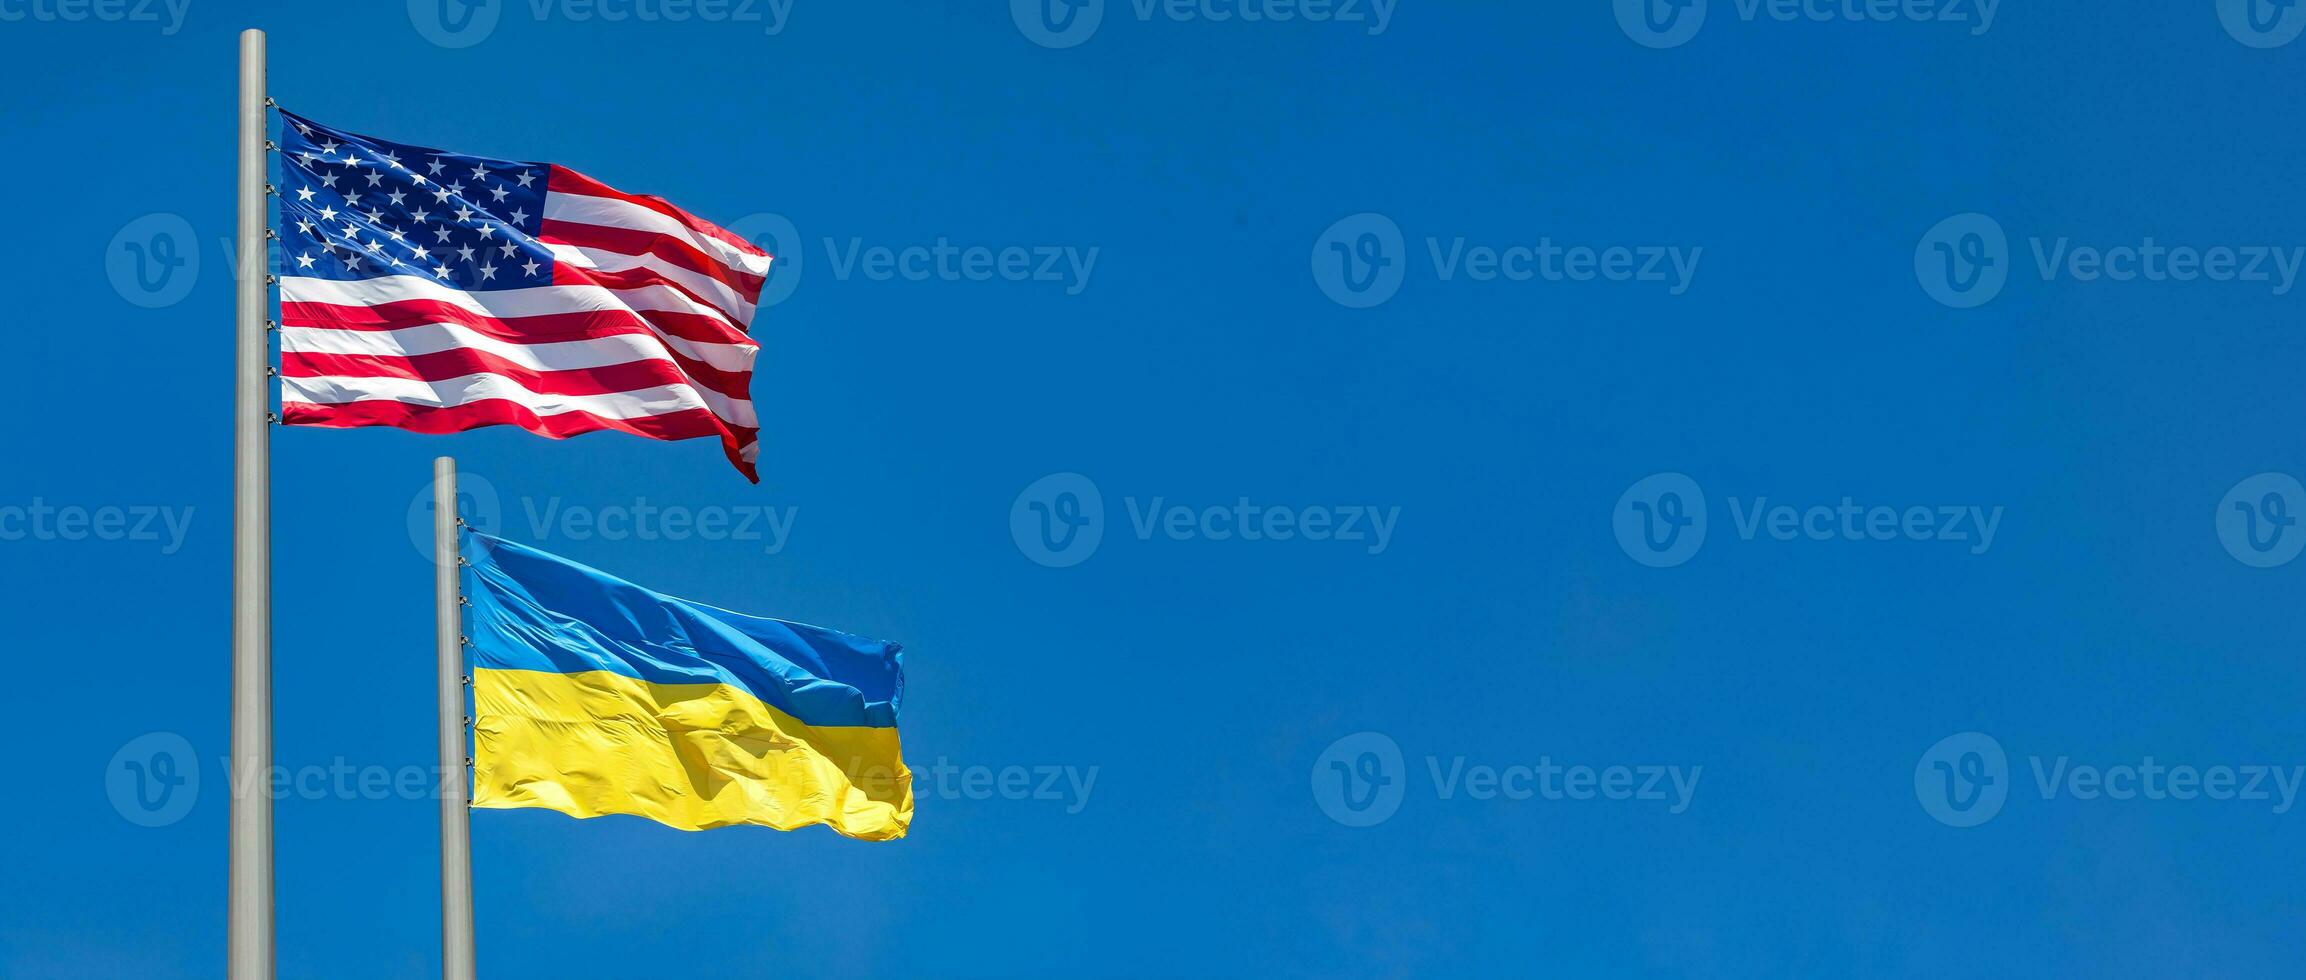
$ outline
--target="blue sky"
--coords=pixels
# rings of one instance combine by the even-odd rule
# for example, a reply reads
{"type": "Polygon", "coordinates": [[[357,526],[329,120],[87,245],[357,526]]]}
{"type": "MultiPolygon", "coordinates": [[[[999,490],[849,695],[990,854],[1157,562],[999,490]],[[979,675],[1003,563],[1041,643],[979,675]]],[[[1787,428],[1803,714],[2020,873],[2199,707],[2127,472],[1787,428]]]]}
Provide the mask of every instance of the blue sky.
{"type": "Polygon", "coordinates": [[[2306,12],[2201,1],[2076,12],[2033,5],[1703,2],[1696,8],[1362,1],[1317,19],[1211,18],[1269,4],[1110,1],[1051,19],[1019,4],[654,4],[614,23],[574,0],[463,7],[245,2],[89,8],[4,2],[7,128],[19,422],[1,434],[0,584],[21,680],[0,694],[15,752],[0,967],[9,978],[220,976],[224,955],[234,34],[268,29],[274,97],[340,128],[480,155],[565,164],[778,243],[783,270],[759,322],[763,483],[748,486],[707,442],[294,429],[274,435],[276,761],[304,785],[276,803],[281,976],[421,977],[438,965],[433,801],[359,786],[432,762],[431,574],[409,530],[437,453],[484,480],[502,532],[676,595],[904,642],[909,673],[901,730],[920,799],[911,838],[875,846],[817,830],[677,832],[635,820],[496,810],[474,814],[480,967],[486,976],[852,975],[2275,976],[2306,956],[2296,779],[2306,761],[2299,579],[2301,360],[2298,33],[2306,12]],[[136,782],[166,755],[198,772],[155,810],[136,782]]]}

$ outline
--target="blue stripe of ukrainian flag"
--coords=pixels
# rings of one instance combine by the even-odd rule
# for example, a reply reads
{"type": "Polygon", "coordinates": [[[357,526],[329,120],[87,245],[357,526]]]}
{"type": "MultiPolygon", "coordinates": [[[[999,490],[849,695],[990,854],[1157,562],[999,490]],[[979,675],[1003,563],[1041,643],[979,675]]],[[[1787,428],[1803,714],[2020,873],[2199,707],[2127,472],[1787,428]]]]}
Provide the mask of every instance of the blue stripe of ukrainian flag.
{"type": "Polygon", "coordinates": [[[473,643],[475,807],[552,809],[579,817],[629,813],[689,831],[747,823],[787,830],[820,822],[849,837],[885,841],[905,836],[912,814],[911,774],[901,760],[896,724],[903,683],[899,645],[810,626],[753,617],[657,593],[548,553],[483,534],[469,533],[468,633],[473,643]]]}

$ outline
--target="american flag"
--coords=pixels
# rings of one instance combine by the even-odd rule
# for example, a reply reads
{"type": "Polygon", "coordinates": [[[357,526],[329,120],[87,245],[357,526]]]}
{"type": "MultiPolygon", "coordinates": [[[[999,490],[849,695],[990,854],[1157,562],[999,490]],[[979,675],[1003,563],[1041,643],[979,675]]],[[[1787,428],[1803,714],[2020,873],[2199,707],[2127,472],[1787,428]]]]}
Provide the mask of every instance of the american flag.
{"type": "Polygon", "coordinates": [[[759,347],[747,334],[771,259],[752,244],[657,197],[623,193],[565,167],[471,156],[351,134],[282,111],[280,398],[284,424],[341,427],[384,425],[437,434],[507,423],[556,439],[610,428],[662,440],[717,436],[740,471],[757,483],[758,424],[750,397],[751,372],[759,347]]]}

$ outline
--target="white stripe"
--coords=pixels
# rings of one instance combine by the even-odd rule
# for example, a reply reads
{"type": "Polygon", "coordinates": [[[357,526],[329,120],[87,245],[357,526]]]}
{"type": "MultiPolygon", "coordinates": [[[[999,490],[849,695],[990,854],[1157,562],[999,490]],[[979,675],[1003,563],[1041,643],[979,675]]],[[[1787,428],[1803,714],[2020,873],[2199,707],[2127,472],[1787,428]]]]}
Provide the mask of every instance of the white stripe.
{"type": "MultiPolygon", "coordinates": [[[[282,352],[366,356],[409,357],[462,348],[476,349],[525,368],[541,371],[585,370],[650,360],[663,361],[679,372],[680,367],[655,338],[629,334],[601,338],[533,344],[514,343],[483,334],[459,324],[428,324],[387,331],[370,331],[301,327],[281,327],[280,340],[282,352]]],[[[753,426],[755,417],[751,400],[734,398],[699,383],[694,389],[716,415],[735,424],[753,426]]]]}
{"type": "MultiPolygon", "coordinates": [[[[546,395],[530,391],[511,379],[491,374],[477,374],[436,382],[400,378],[331,376],[281,379],[281,401],[329,405],[379,400],[434,407],[454,407],[492,399],[508,400],[521,405],[543,417],[579,411],[606,418],[636,419],[706,408],[697,389],[687,385],[666,385],[618,393],[594,395],[546,395]]],[[[733,424],[755,427],[753,422],[730,419],[733,424]]]]}
{"type": "MultiPolygon", "coordinates": [[[[334,280],[305,277],[283,277],[279,284],[282,302],[351,306],[372,306],[415,300],[442,302],[485,317],[507,320],[544,315],[619,311],[639,314],[652,311],[698,314],[729,325],[728,315],[667,285],[613,290],[596,285],[567,285],[467,292],[418,276],[400,275],[357,280],[334,280]]],[[[727,343],[692,341],[650,327],[671,348],[727,371],[744,371],[750,368],[759,346],[749,340],[727,343]]],[[[741,337],[742,332],[731,323],[731,330],[741,337]]]]}
{"type": "Polygon", "coordinates": [[[558,261],[578,268],[615,272],[639,269],[653,272],[682,286],[713,304],[740,323],[751,323],[756,308],[738,290],[715,278],[681,266],[653,254],[636,256],[608,250],[576,246],[547,240],[543,242],[558,261]]]}
{"type": "Polygon", "coordinates": [[[554,191],[546,194],[542,217],[546,219],[659,233],[676,237],[703,251],[733,269],[765,277],[772,262],[769,256],[752,254],[718,238],[695,231],[676,219],[649,208],[621,200],[554,191]]]}

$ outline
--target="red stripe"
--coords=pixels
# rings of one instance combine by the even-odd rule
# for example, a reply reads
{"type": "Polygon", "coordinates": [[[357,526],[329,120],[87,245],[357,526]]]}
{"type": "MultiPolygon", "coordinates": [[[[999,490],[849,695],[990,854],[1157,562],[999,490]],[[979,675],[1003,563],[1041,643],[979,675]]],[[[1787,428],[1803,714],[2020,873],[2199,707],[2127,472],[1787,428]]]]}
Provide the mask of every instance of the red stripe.
{"type": "Polygon", "coordinates": [[[551,165],[548,180],[548,191],[622,200],[660,213],[679,221],[692,230],[731,245],[750,255],[766,257],[767,253],[752,243],[686,211],[657,196],[631,194],[619,191],[564,166],[551,165]]]}
{"type": "MultiPolygon", "coordinates": [[[[593,395],[614,394],[669,385],[694,386],[694,382],[669,361],[647,360],[596,368],[555,371],[542,371],[509,362],[493,354],[473,348],[457,348],[424,354],[401,356],[282,352],[280,370],[283,377],[393,377],[429,382],[446,381],[477,374],[499,375],[534,393],[545,395],[593,395]]],[[[729,397],[746,399],[742,394],[729,397]]]]}
{"type": "MultiPolygon", "coordinates": [[[[283,303],[281,323],[291,327],[380,331],[449,322],[510,343],[535,344],[629,335],[658,339],[667,334],[698,342],[729,343],[722,322],[698,315],[650,313],[647,320],[628,311],[601,311],[505,319],[486,317],[459,306],[427,300],[412,300],[374,306],[342,306],[312,303],[283,303]],[[670,317],[681,321],[682,330],[652,330],[652,323],[670,317]],[[694,337],[696,321],[711,321],[716,336],[694,337]]],[[[667,347],[665,352],[682,370],[706,386],[732,397],[749,398],[751,371],[727,371],[667,347]]],[[[734,342],[757,350],[757,345],[739,333],[734,342]]]]}
{"type": "Polygon", "coordinates": [[[726,264],[690,243],[672,235],[642,230],[594,225],[548,218],[542,222],[538,240],[547,244],[562,244],[632,256],[653,255],[670,263],[724,283],[734,290],[748,303],[757,303],[766,278],[726,264]]]}
{"type": "Polygon", "coordinates": [[[523,405],[498,398],[447,407],[417,405],[387,400],[372,400],[338,404],[282,403],[283,424],[344,428],[370,426],[390,426],[428,434],[444,434],[506,423],[549,438],[561,439],[610,429],[665,441],[718,436],[730,461],[752,482],[759,483],[755,467],[742,459],[741,448],[756,442],[758,429],[729,426],[703,408],[634,419],[613,419],[578,411],[541,417],[523,405]]]}

